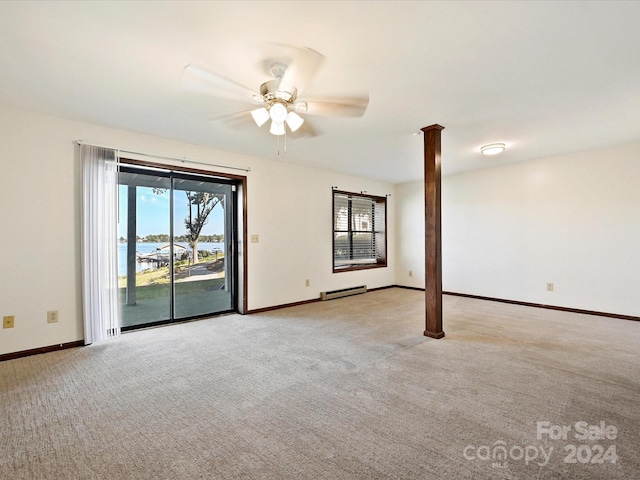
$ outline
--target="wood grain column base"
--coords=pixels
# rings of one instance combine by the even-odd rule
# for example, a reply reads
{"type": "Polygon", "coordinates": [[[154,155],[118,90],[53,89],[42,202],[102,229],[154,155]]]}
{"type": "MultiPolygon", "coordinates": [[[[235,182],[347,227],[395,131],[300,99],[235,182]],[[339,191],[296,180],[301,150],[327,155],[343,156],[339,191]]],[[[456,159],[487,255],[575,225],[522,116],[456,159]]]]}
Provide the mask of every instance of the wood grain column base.
{"type": "Polygon", "coordinates": [[[436,332],[432,332],[425,330],[424,332],[424,336],[432,338],[437,339],[443,338],[445,335],[444,331],[436,332]]]}

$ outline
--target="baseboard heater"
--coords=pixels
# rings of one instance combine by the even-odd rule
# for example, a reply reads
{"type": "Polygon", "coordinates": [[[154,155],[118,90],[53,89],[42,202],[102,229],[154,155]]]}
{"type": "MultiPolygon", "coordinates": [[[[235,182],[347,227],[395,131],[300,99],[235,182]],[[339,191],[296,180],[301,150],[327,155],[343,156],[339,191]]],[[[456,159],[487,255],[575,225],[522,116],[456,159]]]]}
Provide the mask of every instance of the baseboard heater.
{"type": "Polygon", "coordinates": [[[354,287],[329,291],[320,293],[320,297],[322,301],[335,299],[352,295],[361,294],[367,292],[367,287],[368,286],[364,285],[354,287]]]}

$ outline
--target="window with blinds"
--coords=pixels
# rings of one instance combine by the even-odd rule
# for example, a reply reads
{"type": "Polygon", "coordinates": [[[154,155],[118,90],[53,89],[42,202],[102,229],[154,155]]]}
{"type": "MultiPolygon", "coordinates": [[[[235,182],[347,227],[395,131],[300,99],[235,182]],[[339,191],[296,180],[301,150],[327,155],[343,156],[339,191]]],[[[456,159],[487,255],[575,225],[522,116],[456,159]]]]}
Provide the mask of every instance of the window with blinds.
{"type": "Polygon", "coordinates": [[[378,197],[365,194],[357,194],[333,190],[333,232],[334,272],[364,268],[386,267],[386,197],[378,197]]]}

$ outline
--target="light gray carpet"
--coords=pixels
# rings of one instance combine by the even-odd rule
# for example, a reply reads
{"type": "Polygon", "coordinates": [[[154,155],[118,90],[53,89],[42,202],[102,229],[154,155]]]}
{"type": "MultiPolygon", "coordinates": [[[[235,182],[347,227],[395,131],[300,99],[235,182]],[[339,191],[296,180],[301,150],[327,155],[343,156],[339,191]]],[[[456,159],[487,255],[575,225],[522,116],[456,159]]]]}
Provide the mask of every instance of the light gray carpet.
{"type": "Polygon", "coordinates": [[[445,339],[435,340],[424,337],[424,293],[396,288],[249,316],[232,315],[126,334],[110,343],[0,362],[0,477],[10,479],[467,479],[640,479],[640,323],[445,296],[445,339]],[[575,440],[575,423],[615,426],[615,439],[575,440]],[[536,422],[572,428],[566,439],[537,438],[536,422]],[[507,458],[486,459],[502,441],[507,451],[507,458]],[[574,445],[577,463],[564,463],[574,445]],[[547,464],[541,456],[553,447],[547,464]],[[619,457],[611,464],[612,447],[619,457]]]}

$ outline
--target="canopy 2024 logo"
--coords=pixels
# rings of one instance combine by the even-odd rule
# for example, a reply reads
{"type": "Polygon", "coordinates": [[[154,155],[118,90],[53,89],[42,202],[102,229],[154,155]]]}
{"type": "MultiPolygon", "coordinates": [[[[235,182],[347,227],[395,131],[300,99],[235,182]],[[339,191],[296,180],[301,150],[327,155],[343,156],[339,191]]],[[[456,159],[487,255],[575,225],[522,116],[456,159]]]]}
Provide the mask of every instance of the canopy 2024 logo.
{"type": "MultiPolygon", "coordinates": [[[[585,442],[568,444],[564,446],[564,452],[563,463],[569,463],[594,464],[617,463],[618,458],[615,444],[601,444],[617,439],[618,429],[613,425],[608,425],[603,421],[596,425],[583,421],[578,421],[571,425],[553,425],[547,421],[538,421],[536,431],[537,440],[559,440],[585,442]]],[[[490,445],[468,445],[463,450],[463,456],[470,461],[491,461],[494,468],[507,468],[509,461],[523,461],[525,465],[534,464],[540,466],[548,465],[554,451],[554,446],[534,445],[516,445],[508,446],[503,440],[499,440],[490,445]]]]}

